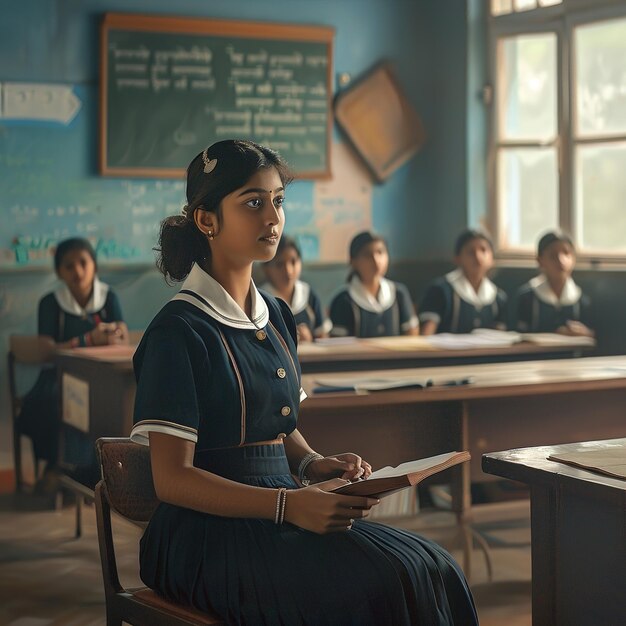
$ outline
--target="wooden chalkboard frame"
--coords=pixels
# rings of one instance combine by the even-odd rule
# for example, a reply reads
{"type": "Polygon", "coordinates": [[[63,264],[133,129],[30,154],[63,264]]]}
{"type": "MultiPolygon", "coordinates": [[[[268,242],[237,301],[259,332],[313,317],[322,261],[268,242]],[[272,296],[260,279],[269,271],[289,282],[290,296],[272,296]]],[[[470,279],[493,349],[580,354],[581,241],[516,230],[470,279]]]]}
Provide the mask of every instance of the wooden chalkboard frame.
{"type": "Polygon", "coordinates": [[[110,31],[117,29],[124,30],[197,35],[209,35],[230,36],[242,38],[322,43],[327,46],[326,92],[327,96],[326,147],[326,167],[320,170],[296,171],[297,178],[314,179],[326,179],[331,177],[331,138],[333,118],[332,101],[333,96],[332,83],[333,51],[334,27],[314,26],[261,22],[226,20],[207,18],[194,18],[115,13],[106,13],[101,25],[100,50],[100,78],[99,171],[104,176],[124,177],[183,178],[186,172],[185,167],[177,168],[118,167],[109,165],[107,158],[108,62],[108,36],[110,31]]]}
{"type": "Polygon", "coordinates": [[[336,96],[335,101],[335,118],[338,124],[373,175],[378,183],[382,183],[399,167],[414,155],[424,143],[426,136],[420,117],[406,96],[397,79],[389,61],[382,61],[336,96]]]}

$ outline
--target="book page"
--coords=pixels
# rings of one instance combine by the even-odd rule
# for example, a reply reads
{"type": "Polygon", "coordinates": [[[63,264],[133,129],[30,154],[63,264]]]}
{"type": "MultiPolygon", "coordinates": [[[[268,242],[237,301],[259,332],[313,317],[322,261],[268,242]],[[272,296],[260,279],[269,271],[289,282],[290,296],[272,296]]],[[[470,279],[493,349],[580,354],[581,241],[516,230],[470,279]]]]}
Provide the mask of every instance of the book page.
{"type": "Polygon", "coordinates": [[[451,452],[426,458],[403,463],[395,467],[387,466],[378,470],[373,472],[367,480],[379,478],[385,478],[405,475],[411,473],[420,472],[424,470],[444,463],[459,453],[451,452]]]}

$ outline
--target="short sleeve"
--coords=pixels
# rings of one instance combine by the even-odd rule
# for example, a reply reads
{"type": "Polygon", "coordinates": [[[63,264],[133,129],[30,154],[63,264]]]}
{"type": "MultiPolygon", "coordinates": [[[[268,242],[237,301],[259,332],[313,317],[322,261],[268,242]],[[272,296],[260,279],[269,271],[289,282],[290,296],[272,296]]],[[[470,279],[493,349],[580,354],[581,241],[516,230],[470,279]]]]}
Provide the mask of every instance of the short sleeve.
{"type": "Polygon", "coordinates": [[[494,327],[505,331],[508,326],[508,319],[507,296],[503,290],[499,289],[498,290],[496,298],[497,308],[496,315],[494,321],[494,327]]]}
{"type": "Polygon", "coordinates": [[[40,335],[53,337],[56,342],[60,339],[57,336],[58,330],[59,308],[53,294],[49,294],[39,301],[38,315],[38,334],[40,335]]]}
{"type": "Polygon", "coordinates": [[[446,299],[442,286],[437,284],[431,284],[428,288],[419,308],[419,321],[422,323],[429,321],[439,324],[444,316],[446,305],[446,299]]]}
{"type": "Polygon", "coordinates": [[[161,432],[196,442],[199,425],[199,406],[198,393],[194,372],[207,372],[209,368],[208,362],[201,364],[199,355],[207,351],[191,344],[191,331],[187,333],[173,325],[151,329],[142,341],[134,360],[137,383],[134,413],[134,426],[130,435],[133,441],[147,445],[149,432],[161,432]]]}
{"type": "Polygon", "coordinates": [[[109,290],[107,297],[106,305],[107,311],[107,321],[116,322],[123,322],[123,316],[121,306],[119,299],[117,295],[113,290],[109,290]]]}
{"type": "Polygon", "coordinates": [[[409,292],[406,286],[396,282],[396,295],[399,309],[400,329],[402,333],[406,333],[412,329],[417,328],[419,324],[409,292]]]}
{"type": "Polygon", "coordinates": [[[344,336],[350,336],[355,335],[354,318],[349,295],[347,291],[342,291],[333,298],[330,307],[330,317],[333,327],[330,335],[339,337],[344,336]]]}

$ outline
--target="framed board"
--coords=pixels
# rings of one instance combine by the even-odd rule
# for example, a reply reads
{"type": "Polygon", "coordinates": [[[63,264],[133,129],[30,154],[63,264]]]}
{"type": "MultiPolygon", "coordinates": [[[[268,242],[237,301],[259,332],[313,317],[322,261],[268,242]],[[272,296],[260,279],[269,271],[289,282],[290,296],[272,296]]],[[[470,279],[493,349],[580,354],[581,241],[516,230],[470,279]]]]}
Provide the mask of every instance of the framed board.
{"type": "Polygon", "coordinates": [[[387,62],[381,62],[363,77],[337,95],[335,103],[335,118],[353,146],[362,158],[378,182],[384,182],[390,174],[418,151],[425,139],[425,134],[420,117],[405,95],[393,72],[391,65],[387,62]]]}
{"type": "Polygon", "coordinates": [[[324,27],[110,13],[105,15],[101,28],[100,127],[100,171],[105,176],[180,178],[192,158],[213,142],[229,138],[250,139],[278,150],[300,178],[327,178],[330,174],[330,150],[332,115],[332,45],[335,29],[324,27]]]}

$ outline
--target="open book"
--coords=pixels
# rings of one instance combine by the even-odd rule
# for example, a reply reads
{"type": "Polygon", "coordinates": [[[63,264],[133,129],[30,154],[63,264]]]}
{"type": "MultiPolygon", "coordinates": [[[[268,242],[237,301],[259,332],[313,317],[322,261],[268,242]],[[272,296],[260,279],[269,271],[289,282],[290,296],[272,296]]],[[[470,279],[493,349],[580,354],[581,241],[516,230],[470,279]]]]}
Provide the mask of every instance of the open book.
{"type": "Polygon", "coordinates": [[[414,461],[403,463],[395,467],[388,466],[373,472],[369,478],[351,483],[333,490],[336,493],[348,495],[367,496],[380,498],[391,494],[402,489],[415,485],[428,477],[460,463],[470,460],[470,452],[464,451],[462,452],[452,452],[414,461]]]}

